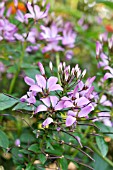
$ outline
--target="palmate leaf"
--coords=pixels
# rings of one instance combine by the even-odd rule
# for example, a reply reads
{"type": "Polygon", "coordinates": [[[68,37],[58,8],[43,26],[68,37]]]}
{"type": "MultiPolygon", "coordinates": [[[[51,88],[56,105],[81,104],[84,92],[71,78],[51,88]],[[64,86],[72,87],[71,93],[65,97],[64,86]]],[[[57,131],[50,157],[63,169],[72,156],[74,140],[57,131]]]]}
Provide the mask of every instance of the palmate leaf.
{"type": "Polygon", "coordinates": [[[0,110],[4,110],[9,108],[16,104],[17,102],[18,104],[18,100],[16,99],[1,93],[0,94],[0,110]]]}

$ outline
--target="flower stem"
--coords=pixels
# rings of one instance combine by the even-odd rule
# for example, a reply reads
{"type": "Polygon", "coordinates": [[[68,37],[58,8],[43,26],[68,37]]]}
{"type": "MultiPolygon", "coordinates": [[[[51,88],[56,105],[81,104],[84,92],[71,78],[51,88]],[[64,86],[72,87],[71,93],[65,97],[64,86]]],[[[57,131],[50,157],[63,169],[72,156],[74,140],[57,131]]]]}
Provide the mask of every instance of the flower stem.
{"type": "Polygon", "coordinates": [[[19,63],[17,71],[14,76],[11,82],[9,89],[9,94],[13,94],[12,93],[14,89],[15,84],[19,73],[20,73],[21,66],[23,62],[24,55],[25,49],[25,45],[27,43],[25,43],[23,44],[22,45],[22,51],[19,63]]]}
{"type": "Polygon", "coordinates": [[[61,86],[61,82],[60,77],[58,70],[58,67],[60,63],[60,57],[58,52],[56,55],[56,63],[57,71],[58,81],[61,86]]]}

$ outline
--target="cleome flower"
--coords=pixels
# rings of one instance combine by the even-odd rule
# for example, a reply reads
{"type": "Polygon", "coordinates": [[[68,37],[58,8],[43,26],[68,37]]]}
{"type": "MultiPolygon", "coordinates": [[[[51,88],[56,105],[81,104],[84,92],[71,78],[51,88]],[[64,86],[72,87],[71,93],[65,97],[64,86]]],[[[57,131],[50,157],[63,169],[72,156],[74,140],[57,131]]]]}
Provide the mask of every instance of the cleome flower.
{"type": "Polygon", "coordinates": [[[45,11],[41,11],[39,6],[37,5],[32,6],[30,3],[27,3],[27,6],[28,10],[30,13],[25,14],[25,19],[27,19],[31,18],[35,20],[36,21],[40,20],[38,19],[42,19],[46,17],[47,17],[50,6],[50,5],[49,3],[46,7],[46,10],[45,11]]]}
{"type": "MultiPolygon", "coordinates": [[[[58,83],[57,85],[58,79],[59,78],[52,76],[48,79],[47,79],[43,76],[39,74],[37,74],[36,77],[36,84],[32,84],[29,90],[31,91],[40,92],[45,96],[46,96],[50,93],[48,92],[59,90],[63,91],[63,89],[58,83]]],[[[26,83],[27,81],[26,80],[27,76],[25,79],[26,83]]]]}
{"type": "MultiPolygon", "coordinates": [[[[35,113],[35,114],[41,112],[45,111],[49,112],[49,115],[50,113],[52,117],[52,115],[55,111],[62,110],[64,107],[63,103],[61,104],[58,97],[54,96],[50,96],[48,97],[39,99],[44,103],[42,104],[41,104],[36,108],[35,113]]],[[[43,128],[44,127],[48,125],[53,122],[53,119],[50,117],[48,117],[42,124],[43,128]]]]}

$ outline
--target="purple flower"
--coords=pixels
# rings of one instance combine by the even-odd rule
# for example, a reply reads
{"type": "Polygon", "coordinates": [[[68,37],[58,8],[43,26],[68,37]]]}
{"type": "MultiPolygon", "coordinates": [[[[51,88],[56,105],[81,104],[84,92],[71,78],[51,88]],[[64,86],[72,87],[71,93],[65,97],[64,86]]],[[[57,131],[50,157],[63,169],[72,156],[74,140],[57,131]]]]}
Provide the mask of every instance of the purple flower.
{"type": "Polygon", "coordinates": [[[72,50],[68,50],[67,52],[66,50],[66,58],[67,60],[71,60],[73,55],[73,51],[72,50]]]}
{"type": "Polygon", "coordinates": [[[22,96],[20,99],[21,102],[28,102],[30,104],[35,104],[36,102],[36,97],[35,99],[36,93],[34,92],[27,92],[27,95],[22,96]]]}
{"type": "Polygon", "coordinates": [[[108,46],[110,50],[113,46],[113,36],[110,37],[112,38],[108,38],[108,46]]]}
{"type": "Polygon", "coordinates": [[[68,127],[74,125],[72,124],[76,125],[76,121],[77,123],[76,118],[77,112],[74,112],[70,110],[68,111],[68,115],[66,119],[66,126],[68,127]]]}
{"type": "Polygon", "coordinates": [[[107,42],[108,38],[108,34],[109,33],[105,32],[99,35],[99,37],[100,41],[103,42],[107,42]]]}
{"type": "Polygon", "coordinates": [[[96,43],[96,55],[99,56],[102,51],[102,45],[98,40],[96,43]]]}
{"type": "Polygon", "coordinates": [[[15,142],[15,146],[20,146],[20,139],[16,139],[15,142]]]}
{"type": "Polygon", "coordinates": [[[0,73],[4,73],[6,70],[5,66],[1,61],[0,63],[0,73]]]}
{"type": "Polygon", "coordinates": [[[43,76],[39,74],[38,75],[37,73],[36,78],[37,83],[35,85],[31,85],[30,90],[33,91],[38,92],[42,92],[42,93],[47,95],[48,93],[52,91],[61,90],[62,91],[63,90],[61,86],[59,84],[55,84],[58,82],[58,78],[53,76],[52,76],[48,79],[47,79],[43,76]]]}
{"type": "Polygon", "coordinates": [[[54,24],[53,23],[50,27],[46,27],[42,25],[40,27],[43,32],[40,33],[40,39],[42,40],[43,39],[47,41],[48,42],[56,42],[57,40],[57,42],[63,38],[58,34],[58,29],[56,25],[54,24]]]}
{"type": "Polygon", "coordinates": [[[35,20],[36,21],[40,20],[38,19],[42,19],[46,17],[47,17],[50,6],[49,3],[46,7],[46,10],[44,11],[40,11],[40,7],[37,5],[31,6],[31,4],[29,3],[27,3],[27,7],[30,13],[25,14],[25,18],[27,19],[31,18],[35,20]]]}
{"type": "Polygon", "coordinates": [[[37,50],[38,52],[38,50],[40,46],[39,44],[35,46],[29,46],[26,48],[26,52],[31,53],[35,53],[37,50]]]}
{"type": "Polygon", "coordinates": [[[38,62],[38,66],[42,75],[45,75],[45,70],[41,62],[38,62]]]}
{"type": "Polygon", "coordinates": [[[111,72],[109,73],[110,72],[105,73],[104,77],[104,81],[110,78],[113,78],[113,68],[109,67],[111,66],[107,66],[103,69],[105,70],[109,70],[111,72]]]}
{"type": "Polygon", "coordinates": [[[4,40],[5,39],[9,41],[14,41],[15,40],[14,35],[17,31],[17,27],[13,24],[11,23],[6,19],[0,19],[0,30],[1,38],[2,36],[4,40]]]}
{"type": "Polygon", "coordinates": [[[0,8],[0,18],[3,18],[3,15],[5,11],[5,7],[1,7],[3,8],[0,8]]]}
{"type": "Polygon", "coordinates": [[[16,8],[18,5],[18,0],[14,0],[14,4],[16,8]]]}
{"type": "Polygon", "coordinates": [[[102,61],[98,62],[98,68],[107,66],[109,64],[108,57],[108,56],[103,53],[102,54],[101,52],[100,57],[102,61]]]}
{"type": "Polygon", "coordinates": [[[112,103],[108,100],[107,101],[107,96],[106,95],[102,95],[101,100],[100,98],[100,102],[103,106],[107,106],[112,107],[112,103]]]}
{"type": "Polygon", "coordinates": [[[27,21],[23,13],[19,10],[17,10],[15,18],[22,23],[24,23],[24,21],[27,25],[27,21]]]}
{"type": "Polygon", "coordinates": [[[51,42],[53,43],[49,43],[42,49],[42,53],[45,53],[49,51],[56,52],[60,51],[64,51],[64,50],[60,45],[59,47],[58,42],[51,42]]]}
{"type": "Polygon", "coordinates": [[[63,102],[62,104],[61,104],[58,97],[54,96],[50,96],[48,97],[39,99],[45,104],[41,104],[36,108],[35,113],[41,112],[44,111],[50,111],[50,113],[52,113],[58,110],[60,110],[64,108],[63,102]]]}
{"type": "Polygon", "coordinates": [[[100,118],[98,118],[98,120],[103,122],[106,126],[112,127],[112,123],[110,119],[110,113],[108,112],[101,112],[97,114],[99,115],[97,116],[100,116],[100,118]]]}
{"type": "Polygon", "coordinates": [[[53,121],[54,120],[50,117],[49,117],[42,123],[42,127],[44,127],[52,123],[53,121]]]}
{"type": "Polygon", "coordinates": [[[73,28],[68,27],[70,28],[66,27],[63,31],[63,34],[62,43],[64,46],[68,46],[69,48],[73,48],[74,46],[75,41],[76,37],[76,33],[71,29],[73,28]]]}

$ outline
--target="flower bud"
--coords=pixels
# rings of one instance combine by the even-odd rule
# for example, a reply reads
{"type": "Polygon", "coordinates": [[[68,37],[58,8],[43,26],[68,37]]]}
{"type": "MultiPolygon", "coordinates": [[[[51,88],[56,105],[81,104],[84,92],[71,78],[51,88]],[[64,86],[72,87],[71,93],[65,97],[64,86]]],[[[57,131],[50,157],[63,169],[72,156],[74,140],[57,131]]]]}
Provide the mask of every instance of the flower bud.
{"type": "Polygon", "coordinates": [[[49,67],[52,72],[53,69],[53,65],[51,61],[49,63],[49,67]]]}
{"type": "Polygon", "coordinates": [[[43,66],[41,62],[38,62],[38,66],[42,75],[45,75],[45,71],[43,66]]]}

